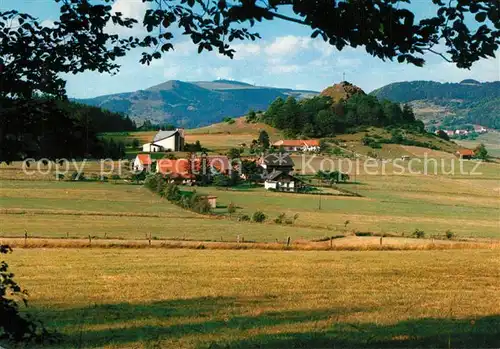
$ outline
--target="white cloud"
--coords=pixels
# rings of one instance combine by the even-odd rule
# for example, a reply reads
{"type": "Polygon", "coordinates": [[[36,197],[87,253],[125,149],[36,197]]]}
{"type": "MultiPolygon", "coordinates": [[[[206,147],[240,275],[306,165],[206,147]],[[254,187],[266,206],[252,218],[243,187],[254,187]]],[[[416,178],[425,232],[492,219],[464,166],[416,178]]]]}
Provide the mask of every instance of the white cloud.
{"type": "MultiPolygon", "coordinates": [[[[240,60],[255,56],[260,54],[262,49],[260,44],[253,43],[249,43],[247,44],[237,44],[231,45],[231,48],[235,50],[234,57],[235,60],[240,60]]],[[[220,55],[218,56],[222,57],[224,56],[220,55]]]]}
{"type": "Polygon", "coordinates": [[[276,57],[277,56],[281,56],[294,55],[301,50],[308,49],[312,40],[308,37],[301,36],[303,37],[289,35],[287,36],[277,37],[272,43],[266,46],[264,50],[267,55],[276,57]]]}
{"type": "Polygon", "coordinates": [[[213,68],[209,71],[211,75],[217,79],[231,79],[232,77],[232,69],[231,67],[223,66],[224,67],[213,68]]]}
{"type": "Polygon", "coordinates": [[[112,6],[112,13],[120,12],[124,18],[132,18],[138,21],[132,28],[126,28],[112,23],[108,23],[106,30],[107,32],[115,34],[130,35],[138,35],[147,33],[142,23],[146,10],[150,7],[149,3],[145,3],[140,0],[116,0],[112,6]]]}
{"type": "Polygon", "coordinates": [[[170,80],[175,79],[179,77],[179,73],[181,73],[181,69],[180,67],[175,65],[173,65],[166,67],[163,71],[163,75],[166,79],[170,80]]]}
{"type": "Polygon", "coordinates": [[[269,65],[267,69],[269,73],[274,74],[279,74],[296,73],[300,71],[301,67],[298,65],[293,64],[289,64],[287,65],[269,65]]]}

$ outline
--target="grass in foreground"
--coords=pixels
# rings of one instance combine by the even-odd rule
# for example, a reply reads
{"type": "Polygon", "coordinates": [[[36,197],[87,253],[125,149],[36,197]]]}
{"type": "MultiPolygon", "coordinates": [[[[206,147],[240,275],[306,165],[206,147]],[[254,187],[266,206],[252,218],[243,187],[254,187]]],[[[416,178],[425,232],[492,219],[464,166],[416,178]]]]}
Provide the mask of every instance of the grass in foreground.
{"type": "Polygon", "coordinates": [[[64,336],[60,347],[148,348],[237,348],[260,347],[270,348],[365,347],[373,348],[388,347],[422,348],[449,347],[473,348],[500,347],[500,257],[495,250],[389,252],[324,252],[141,250],[16,249],[7,260],[23,286],[30,291],[31,306],[29,311],[45,322],[50,328],[59,330],[64,336]]]}

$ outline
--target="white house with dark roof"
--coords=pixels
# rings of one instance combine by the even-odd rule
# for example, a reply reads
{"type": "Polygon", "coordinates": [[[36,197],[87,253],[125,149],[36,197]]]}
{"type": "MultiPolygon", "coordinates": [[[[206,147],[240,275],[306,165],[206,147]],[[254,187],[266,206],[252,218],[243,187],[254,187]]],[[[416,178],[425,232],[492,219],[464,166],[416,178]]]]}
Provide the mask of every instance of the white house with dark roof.
{"type": "Polygon", "coordinates": [[[179,129],[168,131],[159,131],[154,137],[152,143],[147,143],[142,145],[142,151],[145,152],[175,151],[182,151],[184,147],[184,129],[178,128],[179,129]]]}
{"type": "Polygon", "coordinates": [[[302,186],[302,181],[287,172],[278,171],[274,171],[266,176],[264,185],[266,190],[270,190],[290,192],[295,192],[300,190],[302,186]]]}

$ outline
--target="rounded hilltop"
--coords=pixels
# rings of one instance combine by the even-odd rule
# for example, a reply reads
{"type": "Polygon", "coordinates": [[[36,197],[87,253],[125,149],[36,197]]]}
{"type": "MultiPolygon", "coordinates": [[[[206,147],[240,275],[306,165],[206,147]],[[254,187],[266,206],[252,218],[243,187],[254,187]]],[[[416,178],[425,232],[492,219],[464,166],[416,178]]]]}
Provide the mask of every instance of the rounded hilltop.
{"type": "Polygon", "coordinates": [[[320,94],[322,96],[327,96],[331,98],[336,102],[340,101],[341,99],[346,100],[353,96],[353,95],[358,93],[365,94],[365,92],[360,88],[346,81],[330,86],[323,90],[320,94]]]}

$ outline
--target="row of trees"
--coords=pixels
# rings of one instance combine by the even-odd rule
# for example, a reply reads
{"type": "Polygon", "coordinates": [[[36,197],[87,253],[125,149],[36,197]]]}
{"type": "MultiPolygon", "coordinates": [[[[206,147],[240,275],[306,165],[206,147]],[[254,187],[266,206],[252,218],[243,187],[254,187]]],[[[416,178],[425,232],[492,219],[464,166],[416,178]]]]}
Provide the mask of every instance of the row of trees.
{"type": "Polygon", "coordinates": [[[391,125],[414,129],[418,131],[424,131],[424,124],[416,119],[410,105],[401,106],[386,100],[380,102],[376,97],[357,93],[346,101],[342,100],[336,103],[329,96],[320,96],[299,101],[292,97],[285,99],[279,98],[274,101],[266,112],[261,116],[261,120],[283,131],[287,137],[323,137],[332,136],[339,133],[344,133],[347,129],[359,126],[387,126],[391,125]]]}
{"type": "Polygon", "coordinates": [[[124,156],[124,145],[118,142],[110,141],[98,137],[98,133],[116,130],[135,130],[135,125],[129,118],[94,107],[90,107],[71,102],[48,98],[20,99],[0,98],[0,162],[9,162],[27,158],[80,158],[87,157],[104,158],[108,157],[117,158],[124,156]]]}
{"type": "Polygon", "coordinates": [[[198,213],[205,214],[210,213],[212,209],[206,197],[200,195],[195,192],[182,192],[176,184],[168,182],[165,177],[158,173],[156,174],[147,176],[144,183],[145,187],[158,194],[169,201],[186,209],[192,210],[198,213]]]}

